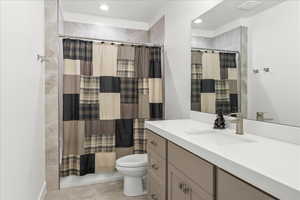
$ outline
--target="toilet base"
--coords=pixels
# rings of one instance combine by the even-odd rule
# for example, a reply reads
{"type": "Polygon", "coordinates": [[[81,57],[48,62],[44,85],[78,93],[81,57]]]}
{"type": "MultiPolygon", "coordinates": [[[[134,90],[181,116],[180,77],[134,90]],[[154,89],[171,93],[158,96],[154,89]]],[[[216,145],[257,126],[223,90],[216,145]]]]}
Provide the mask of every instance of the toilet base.
{"type": "Polygon", "coordinates": [[[143,188],[143,184],[142,177],[134,177],[124,176],[124,189],[123,191],[126,196],[140,196],[145,194],[145,192],[143,188]]]}

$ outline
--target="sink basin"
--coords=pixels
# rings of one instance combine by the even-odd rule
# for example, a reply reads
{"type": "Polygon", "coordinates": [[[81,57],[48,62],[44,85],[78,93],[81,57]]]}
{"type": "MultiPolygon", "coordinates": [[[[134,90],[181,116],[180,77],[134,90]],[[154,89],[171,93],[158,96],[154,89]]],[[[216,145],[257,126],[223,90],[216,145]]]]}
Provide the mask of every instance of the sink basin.
{"type": "Polygon", "coordinates": [[[185,132],[189,135],[194,135],[209,134],[213,134],[221,132],[219,131],[221,130],[211,129],[206,129],[202,130],[190,130],[185,132]]]}
{"type": "Polygon", "coordinates": [[[243,136],[235,135],[234,134],[232,131],[233,130],[220,130],[208,129],[206,130],[190,131],[185,133],[187,134],[194,140],[201,143],[206,143],[213,144],[219,146],[237,144],[247,143],[251,143],[255,142],[255,141],[248,139],[243,136]]]}
{"type": "Polygon", "coordinates": [[[205,141],[210,142],[216,145],[227,145],[238,144],[247,143],[251,143],[255,142],[255,141],[248,139],[244,138],[241,136],[226,134],[222,133],[219,133],[215,134],[205,134],[201,135],[201,140],[205,141]]]}

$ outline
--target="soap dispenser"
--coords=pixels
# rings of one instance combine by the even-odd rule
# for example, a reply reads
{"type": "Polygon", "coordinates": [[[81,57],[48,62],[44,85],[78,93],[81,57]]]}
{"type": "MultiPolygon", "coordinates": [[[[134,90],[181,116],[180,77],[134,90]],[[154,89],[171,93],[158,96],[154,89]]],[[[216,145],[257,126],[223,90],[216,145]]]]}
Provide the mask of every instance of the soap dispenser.
{"type": "Polygon", "coordinates": [[[226,128],[225,123],[225,121],[222,111],[218,111],[217,115],[217,119],[215,121],[214,125],[214,129],[224,129],[226,128]]]}

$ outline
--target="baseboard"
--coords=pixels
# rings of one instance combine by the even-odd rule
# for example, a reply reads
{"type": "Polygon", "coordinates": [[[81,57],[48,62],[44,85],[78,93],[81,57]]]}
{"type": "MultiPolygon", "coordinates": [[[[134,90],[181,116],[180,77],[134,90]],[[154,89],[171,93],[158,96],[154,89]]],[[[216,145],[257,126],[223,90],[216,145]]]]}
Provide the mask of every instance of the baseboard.
{"type": "Polygon", "coordinates": [[[45,199],[47,192],[47,188],[46,183],[45,181],[41,188],[40,194],[39,195],[38,200],[45,200],[45,199]]]}

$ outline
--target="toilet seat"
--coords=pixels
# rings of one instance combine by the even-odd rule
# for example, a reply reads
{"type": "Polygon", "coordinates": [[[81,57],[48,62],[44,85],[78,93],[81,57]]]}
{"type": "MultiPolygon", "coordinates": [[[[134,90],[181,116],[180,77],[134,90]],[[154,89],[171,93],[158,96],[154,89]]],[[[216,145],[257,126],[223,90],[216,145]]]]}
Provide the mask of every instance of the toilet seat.
{"type": "Polygon", "coordinates": [[[122,167],[130,168],[145,167],[147,165],[148,161],[147,154],[133,154],[135,155],[130,155],[120,158],[116,161],[117,166],[122,167]]]}

